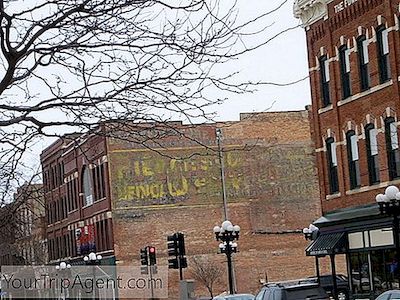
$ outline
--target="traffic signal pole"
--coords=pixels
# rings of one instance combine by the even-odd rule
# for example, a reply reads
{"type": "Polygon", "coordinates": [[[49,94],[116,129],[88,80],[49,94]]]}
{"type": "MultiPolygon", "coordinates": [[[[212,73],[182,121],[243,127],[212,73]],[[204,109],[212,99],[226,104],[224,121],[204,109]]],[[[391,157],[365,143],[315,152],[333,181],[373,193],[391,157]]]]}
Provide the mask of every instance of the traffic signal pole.
{"type": "Polygon", "coordinates": [[[180,273],[180,280],[183,280],[183,269],[181,265],[181,261],[182,260],[178,259],[179,275],[180,273]]]}
{"type": "Polygon", "coordinates": [[[154,294],[153,279],[153,270],[152,266],[149,267],[149,271],[151,286],[151,299],[154,299],[154,294]]]}

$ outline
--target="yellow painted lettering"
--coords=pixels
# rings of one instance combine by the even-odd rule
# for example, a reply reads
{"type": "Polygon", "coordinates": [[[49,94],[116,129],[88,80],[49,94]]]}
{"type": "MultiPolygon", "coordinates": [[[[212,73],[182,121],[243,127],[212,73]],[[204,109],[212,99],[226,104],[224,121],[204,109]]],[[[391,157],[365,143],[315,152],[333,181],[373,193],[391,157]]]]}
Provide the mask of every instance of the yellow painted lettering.
{"type": "Polygon", "coordinates": [[[136,176],[140,176],[141,175],[140,168],[140,163],[139,161],[135,161],[134,164],[134,168],[135,174],[136,176]]]}
{"type": "Polygon", "coordinates": [[[150,166],[149,166],[147,161],[143,161],[142,163],[142,167],[143,175],[146,176],[153,176],[154,174],[154,173],[150,166]]]}
{"type": "Polygon", "coordinates": [[[181,182],[180,186],[176,185],[171,182],[168,182],[168,190],[170,195],[174,197],[177,197],[186,195],[188,192],[188,183],[185,177],[182,176],[181,178],[181,182]]]}
{"type": "Polygon", "coordinates": [[[156,183],[154,183],[150,185],[150,194],[152,198],[159,198],[159,185],[156,183]]]}
{"type": "Polygon", "coordinates": [[[150,190],[149,185],[145,184],[147,185],[141,185],[137,186],[137,188],[139,191],[139,196],[140,194],[139,198],[142,199],[148,198],[150,195],[150,190]]]}
{"type": "Polygon", "coordinates": [[[206,186],[206,178],[197,178],[194,182],[195,187],[198,188],[206,186]]]}

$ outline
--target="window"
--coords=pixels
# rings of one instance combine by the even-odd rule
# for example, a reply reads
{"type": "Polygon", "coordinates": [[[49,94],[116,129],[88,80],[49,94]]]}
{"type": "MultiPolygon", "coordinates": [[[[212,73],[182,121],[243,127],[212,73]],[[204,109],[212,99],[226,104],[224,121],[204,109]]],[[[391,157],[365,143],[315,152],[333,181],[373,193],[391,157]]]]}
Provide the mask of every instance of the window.
{"type": "Polygon", "coordinates": [[[400,176],[400,163],[399,146],[398,139],[397,126],[393,117],[385,118],[385,134],[387,154],[388,166],[389,171],[389,175],[390,181],[400,176]]]}
{"type": "Polygon", "coordinates": [[[357,40],[357,47],[358,51],[359,65],[360,83],[361,91],[364,91],[368,89],[370,84],[369,71],[368,65],[369,63],[368,45],[368,41],[365,36],[360,36],[357,40]]]}
{"type": "Polygon", "coordinates": [[[105,186],[105,164],[103,163],[99,165],[94,167],[91,171],[92,171],[93,188],[94,196],[94,200],[100,200],[106,197],[105,186]]]}
{"type": "Polygon", "coordinates": [[[377,41],[378,64],[379,69],[380,83],[384,83],[390,79],[389,54],[388,35],[388,30],[383,26],[381,26],[376,29],[377,41]]]}
{"type": "Polygon", "coordinates": [[[368,256],[367,252],[358,252],[350,254],[350,266],[352,282],[351,281],[352,286],[352,290],[354,294],[364,294],[370,292],[370,270],[368,260],[368,256]]]}
{"type": "Polygon", "coordinates": [[[379,166],[378,151],[377,134],[377,130],[375,129],[373,124],[367,124],[365,128],[366,144],[367,156],[367,160],[369,176],[369,181],[370,185],[372,185],[379,182],[380,181],[379,174],[379,166]]]}
{"type": "Polygon", "coordinates": [[[343,99],[347,98],[352,95],[351,94],[350,72],[350,49],[347,49],[347,46],[341,46],[339,50],[340,71],[342,87],[342,95],[343,99]]]}
{"type": "Polygon", "coordinates": [[[68,181],[67,184],[67,191],[66,200],[68,203],[68,212],[70,212],[78,208],[77,206],[78,192],[77,186],[77,182],[76,178],[73,179],[68,181]]]}
{"type": "Polygon", "coordinates": [[[347,146],[347,152],[349,165],[350,187],[352,189],[356,188],[360,186],[360,180],[359,161],[358,142],[358,138],[353,129],[346,134],[347,146]]]}
{"type": "Polygon", "coordinates": [[[321,57],[319,61],[320,65],[320,71],[321,87],[322,103],[324,107],[329,105],[331,102],[330,100],[329,83],[330,78],[329,73],[329,62],[326,55],[325,55],[321,57]]]}
{"type": "Polygon", "coordinates": [[[338,192],[339,191],[338,182],[337,165],[336,144],[333,138],[328,138],[326,141],[327,150],[327,154],[328,170],[329,180],[330,194],[333,194],[338,192]]]}
{"type": "Polygon", "coordinates": [[[84,166],[82,173],[82,185],[84,197],[84,206],[92,205],[93,203],[93,191],[92,184],[90,176],[89,168],[85,167],[84,166]]]}

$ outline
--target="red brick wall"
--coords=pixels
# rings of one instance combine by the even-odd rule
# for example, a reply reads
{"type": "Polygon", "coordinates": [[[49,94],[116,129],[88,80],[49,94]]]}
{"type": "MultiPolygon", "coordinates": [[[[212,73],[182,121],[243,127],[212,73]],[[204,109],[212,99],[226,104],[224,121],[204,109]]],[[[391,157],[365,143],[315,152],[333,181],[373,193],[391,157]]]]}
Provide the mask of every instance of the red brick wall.
{"type": "MultiPolygon", "coordinates": [[[[242,235],[238,243],[240,252],[234,255],[239,292],[256,292],[266,275],[270,281],[293,279],[314,274],[314,259],[306,257],[304,251],[307,244],[300,230],[320,215],[320,205],[312,141],[311,143],[307,111],[293,112],[253,114],[242,114],[242,121],[198,126],[184,130],[186,135],[194,135],[209,146],[205,149],[193,144],[190,140],[178,139],[168,139],[168,149],[158,149],[164,156],[154,151],[145,150],[140,146],[115,139],[108,142],[111,181],[115,246],[115,253],[119,264],[139,264],[139,249],[147,245],[157,246],[158,264],[167,264],[166,236],[176,231],[185,232],[188,256],[205,255],[221,264],[225,271],[224,255],[217,254],[218,244],[213,235],[212,228],[221,223],[223,214],[219,168],[215,145],[215,126],[222,128],[226,171],[229,217],[233,223],[241,225],[242,235]],[[176,157],[186,157],[183,161],[176,160],[176,157]],[[164,188],[160,197],[160,186],[164,188]],[[203,155],[192,156],[195,152],[203,155]]],[[[177,271],[170,271],[170,299],[177,299],[177,271]]],[[[223,282],[216,287],[216,293],[227,289],[223,282]]],[[[196,293],[206,295],[206,291],[199,286],[196,293]]],[[[192,278],[188,272],[187,278],[192,278]]]]}
{"type": "Polygon", "coordinates": [[[322,208],[325,213],[340,208],[375,202],[375,195],[381,192],[389,179],[384,136],[383,132],[378,133],[380,172],[381,186],[369,187],[368,170],[366,156],[365,136],[362,135],[362,129],[367,123],[365,117],[369,114],[376,118],[379,130],[383,127],[382,121],[386,116],[386,108],[391,108],[394,112],[399,111],[399,56],[400,36],[395,21],[394,15],[399,15],[399,1],[389,0],[360,0],[336,14],[333,7],[341,1],[333,1],[328,6],[328,18],[317,22],[311,25],[307,32],[308,57],[310,70],[310,78],[312,97],[312,125],[313,139],[319,151],[316,155],[321,189],[322,208]],[[374,87],[379,87],[379,79],[376,42],[372,39],[369,45],[369,70],[372,89],[364,96],[360,96],[360,84],[358,53],[353,51],[350,56],[351,68],[351,86],[353,95],[358,95],[360,98],[341,105],[337,105],[342,98],[339,61],[335,60],[330,63],[330,85],[332,109],[324,112],[317,112],[321,107],[320,74],[316,64],[316,57],[320,57],[320,48],[324,47],[329,58],[336,57],[336,51],[340,44],[341,35],[345,41],[350,40],[350,46],[354,47],[354,42],[358,35],[358,26],[362,27],[363,31],[367,30],[370,38],[374,37],[374,30],[378,25],[378,15],[382,16],[383,23],[393,29],[389,33],[389,56],[392,82],[386,87],[374,92],[374,87]],[[340,197],[326,200],[329,190],[326,155],[323,142],[327,137],[327,129],[333,130],[337,142],[343,142],[349,120],[358,127],[361,182],[362,189],[349,194],[350,188],[346,145],[339,145],[337,149],[339,184],[340,197]]]}

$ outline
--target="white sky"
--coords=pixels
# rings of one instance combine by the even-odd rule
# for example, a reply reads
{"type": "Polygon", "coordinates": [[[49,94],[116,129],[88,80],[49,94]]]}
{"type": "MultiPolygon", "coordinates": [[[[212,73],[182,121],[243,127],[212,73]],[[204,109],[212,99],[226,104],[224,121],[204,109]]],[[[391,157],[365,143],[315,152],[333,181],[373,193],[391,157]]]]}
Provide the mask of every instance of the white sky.
{"type": "MultiPolygon", "coordinates": [[[[279,37],[269,44],[254,52],[243,57],[232,65],[232,71],[241,70],[241,78],[248,78],[254,81],[259,81],[288,82],[300,79],[308,75],[308,69],[305,32],[303,28],[297,28],[279,37]]],[[[300,83],[291,86],[285,87],[262,86],[258,87],[258,92],[246,95],[230,95],[229,100],[220,106],[214,107],[218,113],[218,120],[238,120],[240,112],[256,112],[268,110],[271,111],[294,110],[301,110],[305,108],[305,105],[311,104],[310,88],[308,78],[300,83]]],[[[238,0],[239,16],[245,18],[249,18],[254,17],[279,5],[283,0],[238,0]]],[[[293,17],[293,0],[289,0],[280,10],[270,17],[270,23],[275,22],[268,32],[272,34],[276,33],[281,29],[295,26],[301,23],[293,17]]]]}

